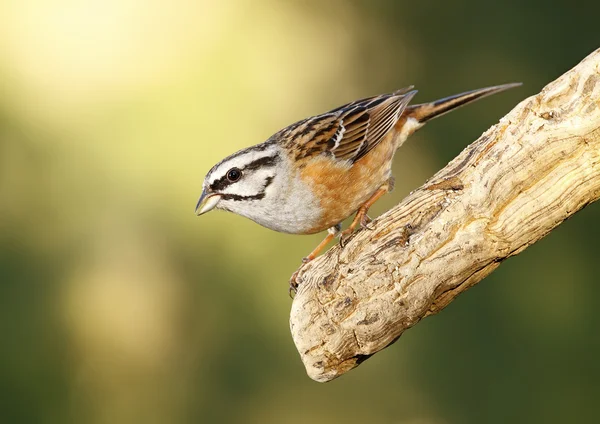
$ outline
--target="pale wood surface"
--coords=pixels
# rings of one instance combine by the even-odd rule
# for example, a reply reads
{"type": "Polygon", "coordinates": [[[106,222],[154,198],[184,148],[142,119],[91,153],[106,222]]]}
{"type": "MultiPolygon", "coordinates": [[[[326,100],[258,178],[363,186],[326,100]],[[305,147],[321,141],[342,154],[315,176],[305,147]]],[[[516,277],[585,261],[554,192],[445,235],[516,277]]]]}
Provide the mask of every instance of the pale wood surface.
{"type": "Polygon", "coordinates": [[[360,230],[343,249],[336,245],[324,255],[303,266],[298,275],[300,286],[292,305],[290,323],[293,338],[309,376],[318,381],[328,381],[357,366],[362,360],[391,344],[407,329],[426,316],[440,311],[458,295],[490,274],[504,259],[517,254],[543,237],[571,215],[600,197],[600,48],[536,95],[523,101],[427,182],[392,209],[373,222],[374,230],[360,230]]]}

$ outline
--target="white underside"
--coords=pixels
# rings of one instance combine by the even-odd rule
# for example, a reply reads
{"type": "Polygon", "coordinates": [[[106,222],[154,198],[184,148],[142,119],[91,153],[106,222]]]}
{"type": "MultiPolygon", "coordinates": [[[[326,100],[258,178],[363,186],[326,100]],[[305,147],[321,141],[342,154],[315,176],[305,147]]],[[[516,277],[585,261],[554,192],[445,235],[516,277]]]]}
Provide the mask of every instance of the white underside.
{"type": "Polygon", "coordinates": [[[420,122],[414,118],[408,118],[402,128],[398,133],[396,140],[396,149],[402,146],[409,136],[426,124],[420,122]]]}

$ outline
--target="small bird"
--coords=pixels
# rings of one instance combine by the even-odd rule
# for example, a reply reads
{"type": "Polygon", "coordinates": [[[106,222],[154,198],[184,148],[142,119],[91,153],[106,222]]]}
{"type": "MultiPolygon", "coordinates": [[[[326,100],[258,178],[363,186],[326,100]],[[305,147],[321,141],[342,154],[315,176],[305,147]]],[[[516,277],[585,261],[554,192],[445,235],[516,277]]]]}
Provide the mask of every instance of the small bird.
{"type": "MultiPolygon", "coordinates": [[[[393,188],[392,163],[395,152],[410,136],[428,121],[470,102],[521,85],[512,83],[465,92],[428,103],[408,105],[417,92],[410,86],[394,92],[354,101],[322,114],[301,120],[277,132],[264,142],[239,151],[227,157],[211,168],[204,179],[202,193],[196,207],[196,214],[201,215],[213,209],[226,210],[248,218],[263,226],[279,232],[298,234],[312,234],[327,230],[327,237],[302,261],[309,262],[339,233],[341,245],[358,226],[367,226],[370,220],[367,214],[370,207],[382,196],[393,188]],[[341,222],[356,212],[355,217],[347,229],[341,232],[341,222]]],[[[296,286],[294,274],[290,289],[295,291],[296,286]]]]}

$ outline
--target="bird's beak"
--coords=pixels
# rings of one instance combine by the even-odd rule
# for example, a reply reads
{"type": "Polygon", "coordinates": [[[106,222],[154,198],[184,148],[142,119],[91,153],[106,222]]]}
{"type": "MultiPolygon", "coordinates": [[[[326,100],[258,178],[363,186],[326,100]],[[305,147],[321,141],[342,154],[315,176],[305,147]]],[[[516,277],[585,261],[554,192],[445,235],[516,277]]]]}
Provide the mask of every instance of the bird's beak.
{"type": "Polygon", "coordinates": [[[215,208],[222,197],[218,194],[207,192],[207,190],[203,190],[200,198],[197,204],[195,212],[197,216],[201,215],[215,208]]]}

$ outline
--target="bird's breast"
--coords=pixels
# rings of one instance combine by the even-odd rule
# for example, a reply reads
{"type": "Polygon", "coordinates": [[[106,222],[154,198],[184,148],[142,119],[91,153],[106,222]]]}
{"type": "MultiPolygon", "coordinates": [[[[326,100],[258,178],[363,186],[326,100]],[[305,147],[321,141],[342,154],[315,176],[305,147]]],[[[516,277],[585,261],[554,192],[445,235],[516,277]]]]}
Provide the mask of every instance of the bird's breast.
{"type": "Polygon", "coordinates": [[[373,195],[391,176],[391,164],[395,149],[393,134],[389,135],[365,156],[353,164],[343,161],[337,161],[325,156],[316,157],[306,164],[300,171],[300,179],[310,187],[313,194],[318,199],[321,212],[320,216],[308,233],[319,232],[336,225],[351,215],[373,195]]]}

